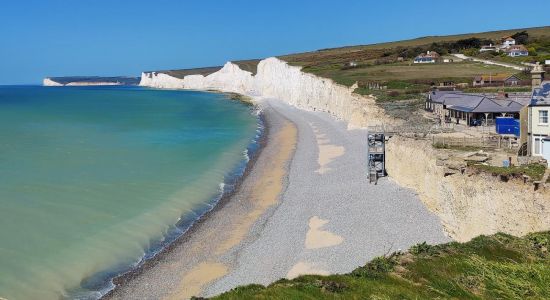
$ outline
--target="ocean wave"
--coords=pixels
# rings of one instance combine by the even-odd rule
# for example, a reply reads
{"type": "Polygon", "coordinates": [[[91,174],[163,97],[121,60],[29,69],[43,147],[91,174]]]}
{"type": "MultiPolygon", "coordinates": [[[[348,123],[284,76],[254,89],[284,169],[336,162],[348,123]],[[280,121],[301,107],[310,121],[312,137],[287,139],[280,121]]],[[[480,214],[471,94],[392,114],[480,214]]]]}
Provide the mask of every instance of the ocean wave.
{"type": "Polygon", "coordinates": [[[246,172],[247,168],[251,167],[251,158],[256,156],[261,145],[260,141],[265,133],[265,127],[260,108],[253,111],[257,119],[257,127],[255,136],[243,152],[243,160],[232,170],[224,176],[224,181],[219,183],[219,190],[218,194],[204,204],[202,208],[195,209],[187,211],[178,218],[176,223],[168,229],[165,235],[160,239],[150,242],[149,246],[143,253],[139,259],[124,267],[119,266],[111,270],[97,274],[81,286],[86,288],[86,291],[69,292],[70,298],[83,300],[100,299],[115,288],[114,279],[130,272],[140,267],[146,262],[155,257],[170,245],[188,232],[197,221],[215,208],[221,199],[228,197],[235,191],[246,172]]]}

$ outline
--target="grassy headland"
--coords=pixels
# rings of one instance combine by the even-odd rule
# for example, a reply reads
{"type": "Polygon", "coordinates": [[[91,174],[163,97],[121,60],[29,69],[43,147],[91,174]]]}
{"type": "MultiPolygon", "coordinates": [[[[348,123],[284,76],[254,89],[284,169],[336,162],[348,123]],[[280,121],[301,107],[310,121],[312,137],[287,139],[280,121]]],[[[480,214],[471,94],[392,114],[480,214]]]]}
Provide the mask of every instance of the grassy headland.
{"type": "Polygon", "coordinates": [[[293,280],[280,280],[266,287],[259,285],[252,285],[236,288],[214,299],[546,299],[550,298],[550,231],[532,234],[519,238],[504,234],[478,237],[467,243],[459,243],[455,242],[434,246],[424,243],[413,246],[407,253],[397,253],[377,258],[347,274],[326,276],[302,276],[293,280]]]}
{"type": "MultiPolygon", "coordinates": [[[[494,55],[502,61],[518,63],[526,61],[539,61],[546,58],[550,51],[550,27],[536,27],[538,28],[519,29],[445,36],[432,36],[396,42],[328,49],[304,53],[285,55],[279,57],[294,66],[301,66],[303,71],[333,80],[348,87],[358,82],[358,88],[354,91],[359,94],[376,96],[377,102],[395,117],[404,117],[411,116],[405,111],[414,111],[419,107],[423,96],[432,86],[450,82],[456,84],[465,83],[470,85],[468,92],[489,92],[482,89],[470,87],[475,76],[486,74],[515,74],[521,78],[525,77],[523,72],[504,67],[468,61],[460,61],[449,54],[462,53],[483,57],[487,54],[478,55],[480,46],[487,44],[499,44],[501,37],[522,35],[527,46],[536,55],[523,58],[514,58],[494,55]],[[412,60],[419,54],[429,50],[436,51],[444,57],[454,59],[449,63],[423,64],[413,64],[412,60]]],[[[524,88],[518,87],[514,91],[530,91],[530,87],[524,88]]]]}

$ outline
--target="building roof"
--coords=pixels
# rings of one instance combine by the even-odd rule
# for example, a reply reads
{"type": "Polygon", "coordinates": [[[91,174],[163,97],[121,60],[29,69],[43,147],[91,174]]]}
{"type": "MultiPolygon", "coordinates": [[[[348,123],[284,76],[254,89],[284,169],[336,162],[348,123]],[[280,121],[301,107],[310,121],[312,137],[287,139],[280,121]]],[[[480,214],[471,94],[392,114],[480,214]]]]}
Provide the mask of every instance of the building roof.
{"type": "Polygon", "coordinates": [[[530,96],[517,95],[507,98],[499,99],[496,94],[487,94],[465,93],[458,91],[435,91],[431,93],[431,101],[445,105],[449,109],[466,112],[481,113],[517,113],[525,106],[529,104],[530,100],[530,96]]]}
{"type": "Polygon", "coordinates": [[[506,36],[508,37],[503,37],[503,40],[506,41],[515,41],[515,39],[510,36],[506,36]]]}
{"type": "Polygon", "coordinates": [[[515,75],[511,74],[483,74],[485,75],[481,75],[474,77],[475,82],[476,81],[484,81],[499,82],[499,81],[503,82],[512,77],[516,77],[517,78],[515,75]]]}
{"type": "Polygon", "coordinates": [[[541,86],[534,89],[532,94],[530,106],[543,105],[550,105],[550,81],[545,81],[543,82],[542,82],[541,86]]]}
{"type": "Polygon", "coordinates": [[[440,56],[437,52],[433,51],[427,51],[426,53],[422,53],[417,56],[416,59],[425,58],[431,58],[436,59],[440,57],[440,56]]]}
{"type": "Polygon", "coordinates": [[[510,46],[510,47],[506,49],[506,52],[524,51],[528,52],[528,49],[523,45],[514,45],[510,46]]]}

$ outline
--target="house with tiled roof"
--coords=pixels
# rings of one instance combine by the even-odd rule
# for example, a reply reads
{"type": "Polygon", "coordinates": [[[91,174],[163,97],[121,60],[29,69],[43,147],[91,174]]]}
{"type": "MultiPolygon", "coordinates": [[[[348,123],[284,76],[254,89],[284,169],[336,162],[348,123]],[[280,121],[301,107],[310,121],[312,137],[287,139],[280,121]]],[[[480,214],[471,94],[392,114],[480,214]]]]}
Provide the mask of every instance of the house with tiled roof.
{"type": "Polygon", "coordinates": [[[522,109],[520,115],[520,121],[521,133],[520,142],[525,155],[529,156],[540,157],[544,159],[548,162],[550,168],[550,81],[542,81],[544,77],[544,71],[539,64],[532,70],[533,80],[534,84],[540,83],[533,90],[531,99],[529,105],[522,109]]]}
{"type": "Polygon", "coordinates": [[[510,36],[507,36],[502,38],[502,44],[504,47],[508,47],[516,44],[516,43],[515,39],[510,36]]]}
{"type": "Polygon", "coordinates": [[[529,52],[527,48],[523,45],[511,45],[513,46],[509,46],[505,51],[506,52],[508,56],[513,57],[529,56],[529,52]]]}
{"type": "Polygon", "coordinates": [[[518,76],[511,74],[486,74],[484,75],[480,75],[474,77],[472,85],[475,87],[484,86],[512,86],[517,85],[522,81],[518,76]]]}
{"type": "Polygon", "coordinates": [[[497,117],[502,117],[506,116],[519,118],[519,114],[522,108],[529,104],[530,96],[518,95],[510,96],[507,94],[490,94],[466,93],[459,91],[431,91],[428,95],[425,105],[426,110],[433,112],[436,117],[443,121],[459,124],[476,125],[493,125],[497,117]]]}
{"type": "Polygon", "coordinates": [[[435,63],[439,61],[441,57],[440,56],[437,52],[433,51],[427,51],[425,54],[423,53],[419,55],[415,58],[413,62],[416,63],[435,63]]]}

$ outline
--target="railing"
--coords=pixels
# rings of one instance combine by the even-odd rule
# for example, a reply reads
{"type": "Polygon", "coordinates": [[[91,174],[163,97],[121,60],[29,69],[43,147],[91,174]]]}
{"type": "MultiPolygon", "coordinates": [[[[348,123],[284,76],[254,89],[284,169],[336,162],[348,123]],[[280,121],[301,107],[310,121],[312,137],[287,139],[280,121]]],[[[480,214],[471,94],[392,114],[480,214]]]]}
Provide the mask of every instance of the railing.
{"type": "Polygon", "coordinates": [[[514,138],[498,136],[470,137],[452,137],[432,136],[432,145],[436,147],[447,148],[463,148],[470,147],[477,148],[498,149],[502,149],[506,148],[510,149],[514,148],[518,146],[514,138]]]}
{"type": "Polygon", "coordinates": [[[373,126],[368,126],[367,129],[370,132],[382,132],[389,136],[393,135],[408,134],[423,134],[425,135],[430,134],[445,133],[454,132],[454,128],[443,125],[402,125],[398,126],[378,125],[373,126]]]}

